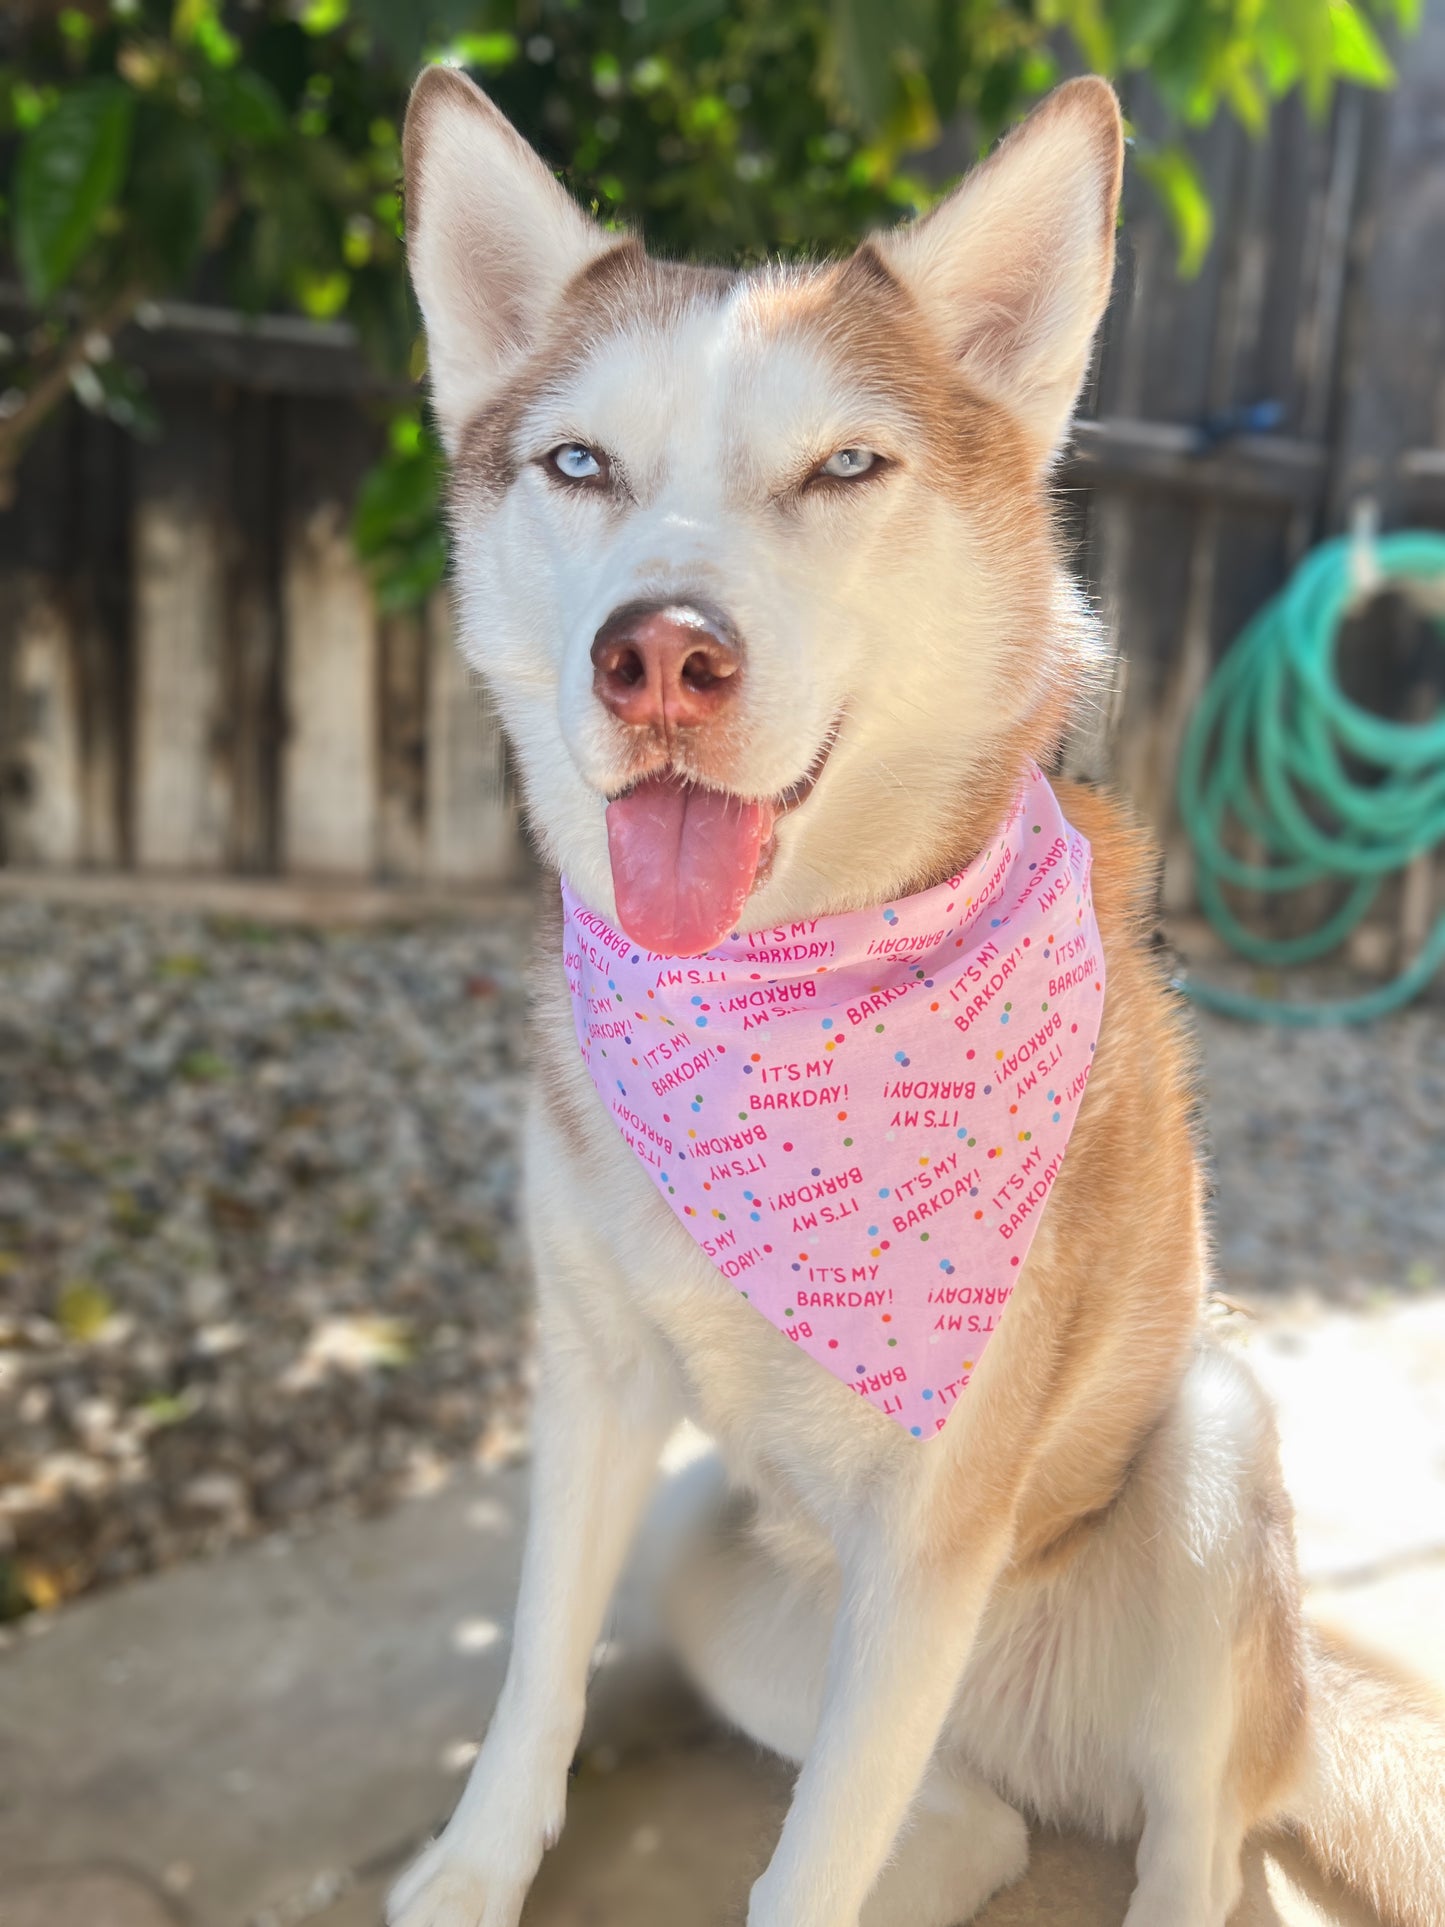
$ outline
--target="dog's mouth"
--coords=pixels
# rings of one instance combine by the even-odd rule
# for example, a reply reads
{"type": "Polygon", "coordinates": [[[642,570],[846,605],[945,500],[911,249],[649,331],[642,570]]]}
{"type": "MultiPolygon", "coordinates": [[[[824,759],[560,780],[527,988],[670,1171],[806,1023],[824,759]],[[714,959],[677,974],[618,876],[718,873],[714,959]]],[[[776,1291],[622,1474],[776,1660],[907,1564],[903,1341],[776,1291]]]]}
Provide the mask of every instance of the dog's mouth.
{"type": "Polygon", "coordinates": [[[700,784],[670,768],[648,776],[608,803],[607,834],[618,918],[627,935],[643,948],[669,956],[696,956],[708,951],[732,931],[756,883],[767,876],[775,854],[777,821],[805,801],[823,771],[836,733],[832,731],[803,779],[773,798],[751,799],[700,784]]]}

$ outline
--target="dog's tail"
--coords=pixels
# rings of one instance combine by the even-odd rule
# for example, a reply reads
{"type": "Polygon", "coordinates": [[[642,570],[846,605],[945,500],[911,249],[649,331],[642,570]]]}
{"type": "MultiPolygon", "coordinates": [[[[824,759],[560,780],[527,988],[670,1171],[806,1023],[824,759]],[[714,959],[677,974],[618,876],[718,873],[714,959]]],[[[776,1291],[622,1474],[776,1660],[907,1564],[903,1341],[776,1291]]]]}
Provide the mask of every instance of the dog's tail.
{"type": "Polygon", "coordinates": [[[1426,1688],[1394,1673],[1385,1663],[1359,1655],[1339,1636],[1312,1627],[1307,1631],[1311,1730],[1303,1775],[1289,1808],[1288,1820],[1321,1865],[1360,1893],[1392,1927],[1441,1927],[1445,1920],[1445,1709],[1426,1688]]]}

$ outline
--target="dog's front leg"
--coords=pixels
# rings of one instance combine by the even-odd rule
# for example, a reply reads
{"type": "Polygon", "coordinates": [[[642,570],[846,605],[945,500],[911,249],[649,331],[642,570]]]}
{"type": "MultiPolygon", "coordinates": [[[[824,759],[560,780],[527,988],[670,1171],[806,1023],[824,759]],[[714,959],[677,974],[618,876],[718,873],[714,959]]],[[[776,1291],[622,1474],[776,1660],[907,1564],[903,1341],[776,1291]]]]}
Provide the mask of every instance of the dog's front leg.
{"type": "Polygon", "coordinates": [[[648,1388],[601,1366],[564,1306],[547,1307],[544,1300],[531,1509],[510,1662],[493,1720],[453,1819],[395,1886],[385,1915],[391,1927],[514,1927],[543,1853],[561,1831],[568,1769],[581,1732],[588,1670],[612,1591],[655,1474],[666,1425],[648,1388]]]}
{"type": "Polygon", "coordinates": [[[979,1536],[942,1556],[923,1533],[906,1533],[881,1518],[855,1537],[843,1555],[843,1591],[835,1623],[820,1723],[795,1788],[793,1802],[772,1862],[753,1889],[747,1927],[857,1927],[860,1911],[889,1855],[939,1740],[1006,1544],[1002,1532],[979,1536]]]}

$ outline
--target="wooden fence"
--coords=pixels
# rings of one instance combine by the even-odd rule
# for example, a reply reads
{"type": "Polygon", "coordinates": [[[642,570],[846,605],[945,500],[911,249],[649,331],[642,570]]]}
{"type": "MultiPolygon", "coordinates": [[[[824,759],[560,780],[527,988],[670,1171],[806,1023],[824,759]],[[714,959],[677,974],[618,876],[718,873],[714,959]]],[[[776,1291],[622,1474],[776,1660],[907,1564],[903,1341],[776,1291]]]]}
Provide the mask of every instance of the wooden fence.
{"type": "MultiPolygon", "coordinates": [[[[0,517],[0,860],[13,866],[482,882],[508,880],[524,864],[494,728],[450,640],[443,599],[415,619],[378,616],[347,538],[352,494],[374,448],[363,366],[344,330],[276,319],[249,331],[226,315],[174,307],[125,345],[151,371],[165,435],[142,445],[75,408],[31,450],[15,507],[0,517]]],[[[1180,909],[1193,895],[1188,856],[1173,822],[1172,781],[1182,726],[1214,660],[1309,545],[1370,496],[1386,524],[1445,521],[1445,9],[1431,9],[1391,97],[1343,91],[1326,126],[1311,126],[1297,100],[1284,103],[1259,141],[1223,124],[1195,142],[1217,214],[1218,239],[1198,280],[1177,279],[1172,236],[1141,182],[1131,184],[1116,302],[1084,415],[1061,478],[1079,562],[1115,624],[1126,673],[1115,709],[1074,745],[1074,763],[1097,768],[1112,724],[1111,762],[1166,838],[1168,902],[1180,909]],[[1270,433],[1241,429],[1240,409],[1276,408],[1270,433]]],[[[1401,642],[1388,701],[1428,670],[1401,642]]],[[[1129,108],[1146,127],[1152,110],[1142,94],[1129,108]]]]}
{"type": "MultiPolygon", "coordinates": [[[[1193,903],[1192,867],[1173,804],[1174,779],[1185,723],[1216,660],[1314,542],[1368,510],[1385,526],[1445,526],[1445,8],[1433,8],[1403,55],[1400,88],[1388,96],[1343,89],[1326,126],[1312,126],[1297,96],[1280,105],[1261,141],[1222,123],[1193,143],[1216,211],[1217,239],[1199,279],[1182,283],[1172,269],[1172,240],[1137,179],[1130,186],[1117,296],[1068,480],[1083,485],[1071,506],[1083,569],[1111,618],[1120,643],[1120,684],[1106,760],[1159,830],[1166,848],[1165,905],[1179,911],[1193,903]],[[1271,433],[1250,432],[1248,417],[1265,404],[1279,412],[1271,433]]],[[[1386,605],[1370,613],[1359,691],[1398,713],[1445,694],[1445,652],[1432,648],[1407,610],[1386,605]]],[[[1416,935],[1432,890],[1417,870],[1405,906],[1406,942],[1416,935]]],[[[1147,127],[1152,107],[1142,88],[1129,109],[1147,127]]],[[[1083,746],[1085,765],[1104,760],[1099,743],[1083,746]]]]}
{"type": "Polygon", "coordinates": [[[357,396],[334,392],[352,357],[326,340],[244,342],[247,383],[174,377],[178,326],[148,344],[166,374],[156,393],[166,432],[155,444],[136,443],[76,408],[32,450],[16,504],[0,533],[0,851],[15,866],[502,882],[517,872],[520,852],[513,814],[502,792],[500,748],[477,687],[452,644],[444,595],[418,615],[380,616],[348,536],[352,493],[375,451],[375,433],[357,396]],[[312,360],[323,379],[307,389],[312,360]]]}

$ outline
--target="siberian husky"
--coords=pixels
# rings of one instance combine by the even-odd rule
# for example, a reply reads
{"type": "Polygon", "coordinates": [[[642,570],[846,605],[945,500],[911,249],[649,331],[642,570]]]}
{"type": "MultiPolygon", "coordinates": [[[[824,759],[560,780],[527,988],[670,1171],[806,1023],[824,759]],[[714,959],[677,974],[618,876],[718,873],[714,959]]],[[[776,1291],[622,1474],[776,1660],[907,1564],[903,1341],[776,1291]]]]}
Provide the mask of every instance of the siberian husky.
{"type": "MultiPolygon", "coordinates": [[[[666,1585],[681,1654],[722,1713],[802,1769],[776,1853],[751,1892],[748,1927],[955,1927],[1026,1868],[1027,1816],[1139,1840],[1128,1927],[1222,1927],[1241,1895],[1241,1844],[1253,1828],[1287,1826],[1397,1923],[1445,1922],[1445,1732],[1424,1699],[1306,1629],[1271,1414],[1246,1371],[1200,1336],[1209,1261],[1187,1034],[1149,941],[1152,852],[1108,795],[1061,782],[1058,801],[1088,842],[1109,984],[1095,1059],[1064,1163],[1001,1325],[941,1431],[919,1443],[756,1313],[683,1225],[605,1107],[579,1055],[559,921],[538,966],[538,1089],[527,1134],[530,1241],[539,1285],[540,1379],[533,1508],[506,1687],[456,1814],[390,1895],[392,1927],[514,1927],[544,1851],[559,1833],[591,1655],[671,1429],[686,1414],[716,1443],[717,1473],[696,1479],[666,1585]]],[[[1061,559],[1048,484],[1110,291],[1123,145],[1115,96],[1097,79],[1062,86],[928,217],[874,237],[844,261],[733,272],[660,262],[586,216],[486,98],[457,71],[431,69],[414,91],[405,136],[409,261],[427,327],[433,405],[451,462],[455,581],[464,646],[499,706],[537,840],[580,904],[654,953],[698,954],[731,929],[766,930],[897,902],[965,871],[1004,822],[1024,771],[1048,760],[1102,653],[1094,624],[1061,559]]]]}

